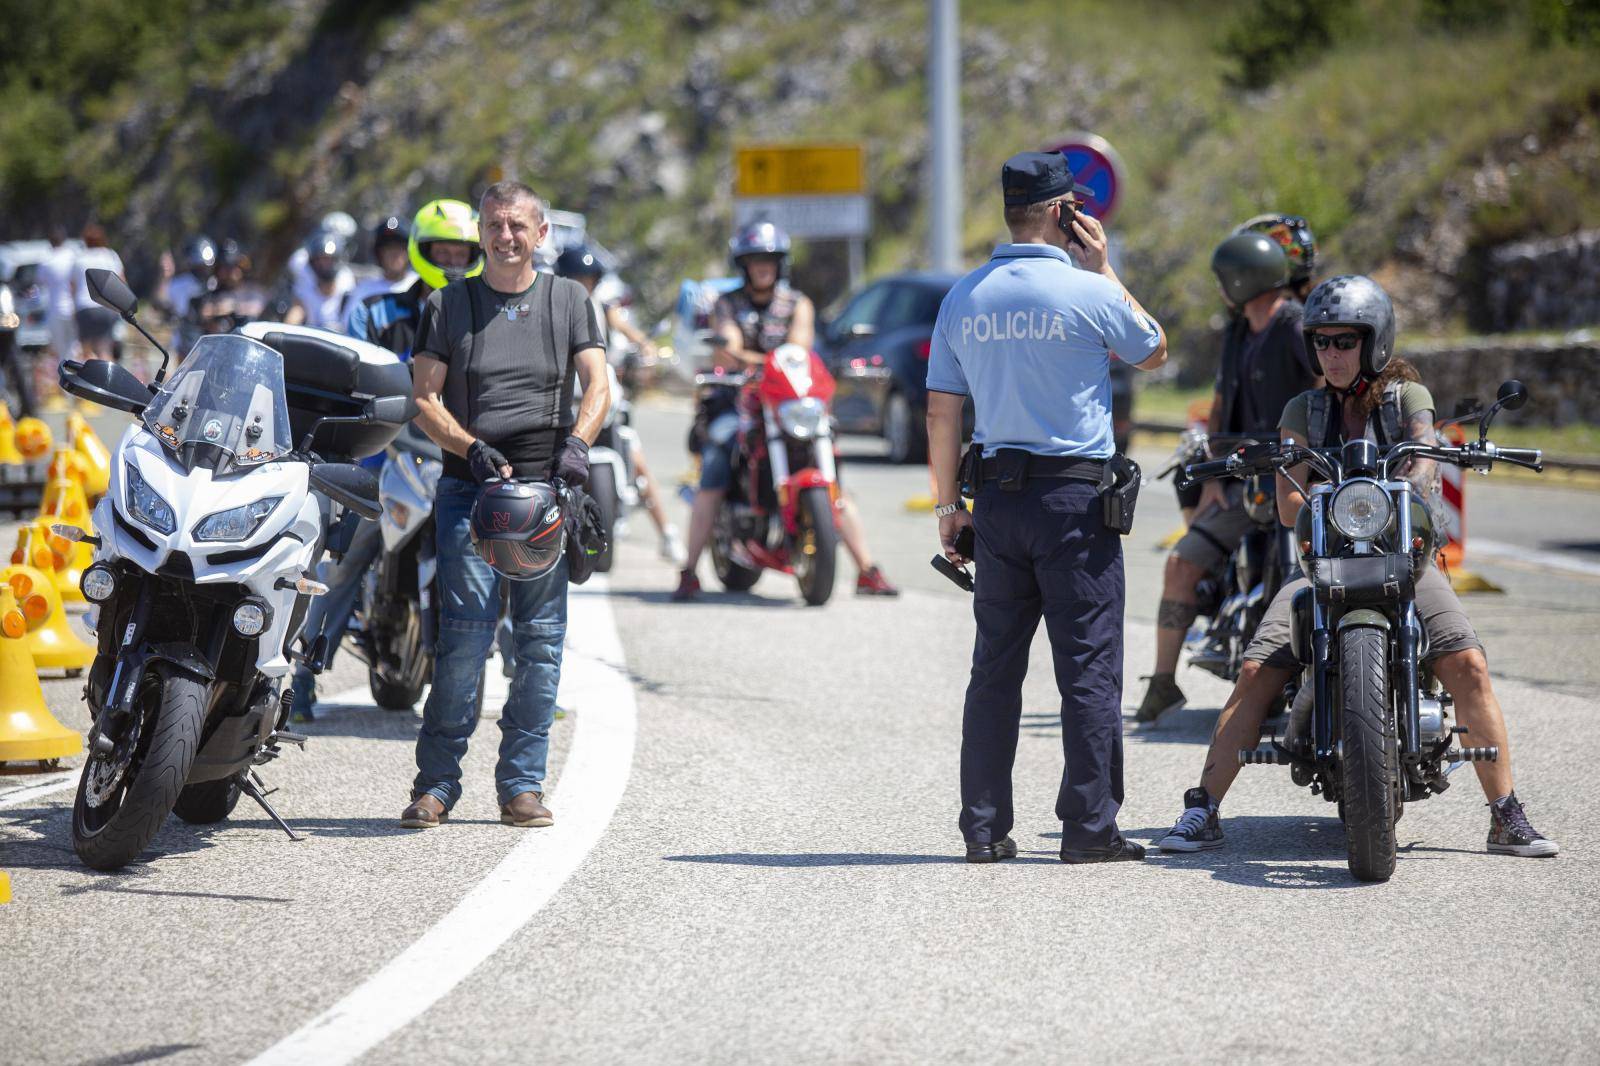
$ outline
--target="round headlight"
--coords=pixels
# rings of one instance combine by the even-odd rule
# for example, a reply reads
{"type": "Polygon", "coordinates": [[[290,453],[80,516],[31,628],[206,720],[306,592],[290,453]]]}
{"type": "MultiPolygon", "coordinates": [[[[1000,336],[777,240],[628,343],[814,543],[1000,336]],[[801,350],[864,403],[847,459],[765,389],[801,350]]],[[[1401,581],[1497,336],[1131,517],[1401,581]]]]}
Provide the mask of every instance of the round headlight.
{"type": "Polygon", "coordinates": [[[258,636],[266,629],[269,617],[267,608],[263,604],[253,601],[246,601],[238,606],[233,613],[232,622],[234,628],[241,635],[247,637],[258,636]]]}
{"type": "Polygon", "coordinates": [[[102,603],[110,599],[116,591],[116,578],[110,568],[100,564],[95,564],[84,570],[80,580],[80,588],[85,598],[92,603],[102,603]]]}
{"type": "Polygon", "coordinates": [[[1386,491],[1375,481],[1359,479],[1350,481],[1336,491],[1331,503],[1331,520],[1341,534],[1353,541],[1372,541],[1388,528],[1394,517],[1394,507],[1386,491]]]}

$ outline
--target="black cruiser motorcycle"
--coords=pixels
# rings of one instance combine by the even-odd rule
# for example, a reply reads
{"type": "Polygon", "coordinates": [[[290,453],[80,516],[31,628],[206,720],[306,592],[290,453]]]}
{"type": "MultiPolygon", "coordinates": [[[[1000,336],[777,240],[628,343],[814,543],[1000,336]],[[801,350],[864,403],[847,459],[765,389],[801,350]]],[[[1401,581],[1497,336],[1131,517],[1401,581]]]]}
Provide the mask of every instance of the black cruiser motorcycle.
{"type": "Polygon", "coordinates": [[[1498,759],[1496,747],[1451,747],[1464,728],[1450,725],[1451,699],[1423,664],[1428,639],[1415,610],[1414,583],[1422,568],[1433,565],[1436,535],[1431,516],[1408,482],[1394,475],[1409,458],[1420,457],[1487,473],[1498,461],[1542,471],[1541,450],[1497,447],[1486,434],[1497,411],[1522,407],[1528,393],[1519,381],[1507,381],[1480,420],[1479,440],[1455,448],[1405,440],[1382,451],[1370,440],[1354,440],[1335,451],[1272,443],[1247,446],[1220,460],[1187,465],[1184,476],[1192,480],[1274,474],[1304,463],[1324,481],[1308,489],[1294,534],[1309,586],[1295,596],[1291,618],[1292,647],[1305,668],[1302,685],[1310,697],[1296,702],[1285,736],[1238,754],[1240,764],[1287,764],[1292,781],[1337,804],[1346,832],[1349,869],[1359,881],[1385,881],[1392,875],[1396,860],[1396,825],[1406,805],[1447,789],[1447,775],[1457,764],[1498,759]]]}

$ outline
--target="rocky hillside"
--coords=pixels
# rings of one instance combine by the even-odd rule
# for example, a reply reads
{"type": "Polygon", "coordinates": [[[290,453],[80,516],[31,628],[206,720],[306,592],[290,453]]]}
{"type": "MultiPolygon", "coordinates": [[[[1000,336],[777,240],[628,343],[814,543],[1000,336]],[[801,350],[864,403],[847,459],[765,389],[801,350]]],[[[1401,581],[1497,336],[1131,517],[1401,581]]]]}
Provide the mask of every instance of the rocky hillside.
{"type": "MultiPolygon", "coordinates": [[[[868,252],[874,271],[917,265],[925,245],[925,5],[911,0],[592,0],[81,0],[73,5],[22,0],[0,49],[0,236],[29,236],[53,218],[75,226],[93,214],[146,271],[159,248],[196,228],[245,238],[279,260],[322,212],[341,207],[365,221],[438,195],[467,195],[501,173],[528,179],[558,206],[589,212],[597,237],[627,258],[646,304],[664,305],[681,275],[717,269],[730,218],[731,146],[738,141],[822,136],[868,143],[876,230],[868,252]]],[[[1408,330],[1471,330],[1496,247],[1600,226],[1600,15],[1597,0],[1334,0],[1316,6],[1282,0],[1072,2],[1068,0],[969,0],[961,6],[968,255],[976,260],[1002,230],[993,187],[1004,155],[1079,127],[1108,136],[1130,164],[1130,187],[1118,225],[1130,280],[1188,345],[1201,346],[1218,307],[1206,260],[1231,223],[1269,207],[1306,213],[1324,242],[1328,270],[1377,270],[1401,293],[1408,330]]]]}

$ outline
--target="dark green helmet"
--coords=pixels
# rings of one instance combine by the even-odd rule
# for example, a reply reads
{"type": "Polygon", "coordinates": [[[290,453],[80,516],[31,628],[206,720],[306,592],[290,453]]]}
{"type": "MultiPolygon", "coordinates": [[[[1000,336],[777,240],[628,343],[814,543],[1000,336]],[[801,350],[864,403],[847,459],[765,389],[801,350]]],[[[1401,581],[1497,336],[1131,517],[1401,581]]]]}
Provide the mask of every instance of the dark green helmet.
{"type": "Polygon", "coordinates": [[[1368,277],[1359,275],[1340,275],[1322,282],[1309,294],[1304,307],[1303,324],[1307,350],[1315,361],[1316,355],[1311,336],[1315,328],[1337,326],[1356,328],[1364,334],[1361,352],[1360,373],[1363,378],[1374,379],[1383,371],[1393,354],[1396,332],[1396,323],[1393,305],[1384,289],[1368,277]]]}
{"type": "Polygon", "coordinates": [[[1234,309],[1242,308],[1249,300],[1287,285],[1290,277],[1289,261],[1282,247],[1273,239],[1259,232],[1235,233],[1222,242],[1213,253],[1210,267],[1220,283],[1226,302],[1234,309]]]}

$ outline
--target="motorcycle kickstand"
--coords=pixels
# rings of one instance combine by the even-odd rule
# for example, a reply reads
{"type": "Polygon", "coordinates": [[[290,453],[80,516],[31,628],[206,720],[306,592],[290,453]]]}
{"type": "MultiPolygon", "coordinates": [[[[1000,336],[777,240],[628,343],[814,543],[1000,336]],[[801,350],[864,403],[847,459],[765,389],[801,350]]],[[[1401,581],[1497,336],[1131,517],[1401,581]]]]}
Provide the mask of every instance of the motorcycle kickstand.
{"type": "Polygon", "coordinates": [[[297,834],[290,825],[286,822],[269,802],[254,772],[250,770],[240,782],[241,791],[252,798],[265,812],[273,822],[287,834],[291,841],[301,841],[306,838],[297,834]]]}

